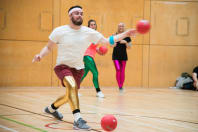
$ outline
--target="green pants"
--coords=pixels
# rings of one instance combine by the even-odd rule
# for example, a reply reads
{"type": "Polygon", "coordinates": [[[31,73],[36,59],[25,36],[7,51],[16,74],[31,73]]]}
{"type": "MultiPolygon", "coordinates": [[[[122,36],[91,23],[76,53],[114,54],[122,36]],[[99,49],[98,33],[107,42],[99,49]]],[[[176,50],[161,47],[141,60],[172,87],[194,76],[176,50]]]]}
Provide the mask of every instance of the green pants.
{"type": "Polygon", "coordinates": [[[82,82],[84,78],[85,78],[89,71],[91,71],[93,75],[93,81],[94,87],[97,89],[95,90],[99,89],[98,75],[98,71],[94,60],[92,57],[88,56],[84,56],[84,59],[83,59],[85,67],[84,72],[85,72],[81,80],[81,82],[82,82]]]}

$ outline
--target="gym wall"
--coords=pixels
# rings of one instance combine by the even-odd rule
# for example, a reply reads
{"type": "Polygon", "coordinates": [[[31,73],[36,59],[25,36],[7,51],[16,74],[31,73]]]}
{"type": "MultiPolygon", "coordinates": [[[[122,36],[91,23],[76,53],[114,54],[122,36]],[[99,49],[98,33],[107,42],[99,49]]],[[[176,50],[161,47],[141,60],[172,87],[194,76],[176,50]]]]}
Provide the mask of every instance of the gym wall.
{"type": "MultiPolygon", "coordinates": [[[[132,47],[128,51],[128,59],[126,70],[125,87],[166,88],[173,85],[177,77],[183,72],[187,72],[192,73],[192,69],[198,64],[198,22],[198,18],[197,14],[198,10],[198,0],[185,0],[181,1],[177,0],[172,1],[156,0],[100,0],[96,1],[90,0],[0,0],[0,7],[0,86],[59,86],[60,82],[54,73],[53,69],[56,63],[56,48],[40,62],[32,64],[32,58],[44,47],[48,40],[48,36],[55,27],[69,23],[67,11],[72,5],[82,5],[84,12],[84,25],[87,26],[88,19],[96,19],[99,31],[106,37],[115,33],[117,29],[117,25],[121,22],[125,23],[127,28],[135,28],[136,22],[142,19],[148,19],[151,23],[151,32],[145,35],[137,35],[136,38],[132,38],[133,43],[132,47]]],[[[109,45],[108,53],[104,56],[96,55],[95,61],[97,65],[99,73],[99,82],[101,86],[112,86],[117,87],[115,75],[115,69],[112,60],[112,49],[109,45]]],[[[81,86],[93,86],[92,79],[90,72],[83,82],[81,86]]]]}

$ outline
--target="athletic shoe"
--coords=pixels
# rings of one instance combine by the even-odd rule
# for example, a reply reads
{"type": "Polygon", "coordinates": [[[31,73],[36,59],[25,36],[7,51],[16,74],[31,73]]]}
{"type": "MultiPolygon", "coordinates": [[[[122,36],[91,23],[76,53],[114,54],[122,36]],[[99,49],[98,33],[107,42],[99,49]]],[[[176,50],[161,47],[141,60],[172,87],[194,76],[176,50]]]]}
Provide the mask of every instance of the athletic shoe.
{"type": "Polygon", "coordinates": [[[46,107],[44,111],[49,114],[50,114],[54,117],[59,120],[62,120],[63,119],[63,115],[59,112],[57,111],[53,112],[53,113],[49,111],[48,107],[46,107]]]}
{"type": "Polygon", "coordinates": [[[82,93],[81,95],[78,91],[78,97],[81,97],[82,95],[82,93]]]}
{"type": "Polygon", "coordinates": [[[119,88],[120,93],[124,93],[124,89],[123,88],[119,88]]]}
{"type": "Polygon", "coordinates": [[[80,117],[76,123],[74,120],[73,129],[77,130],[81,129],[82,130],[90,130],[91,129],[90,126],[89,126],[86,124],[87,122],[81,118],[80,117]]]}
{"type": "Polygon", "coordinates": [[[100,98],[104,98],[104,94],[100,91],[96,93],[98,94],[96,96],[100,98]]]}

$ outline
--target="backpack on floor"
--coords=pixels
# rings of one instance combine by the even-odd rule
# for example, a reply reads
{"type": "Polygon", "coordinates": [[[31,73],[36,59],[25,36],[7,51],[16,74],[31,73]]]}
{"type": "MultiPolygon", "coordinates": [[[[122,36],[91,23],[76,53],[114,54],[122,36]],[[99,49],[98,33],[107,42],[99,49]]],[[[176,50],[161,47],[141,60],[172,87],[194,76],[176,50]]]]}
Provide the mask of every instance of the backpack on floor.
{"type": "Polygon", "coordinates": [[[194,82],[193,81],[192,76],[189,74],[185,72],[181,74],[181,76],[176,79],[175,86],[179,88],[183,88],[184,85],[190,83],[194,82]]]}

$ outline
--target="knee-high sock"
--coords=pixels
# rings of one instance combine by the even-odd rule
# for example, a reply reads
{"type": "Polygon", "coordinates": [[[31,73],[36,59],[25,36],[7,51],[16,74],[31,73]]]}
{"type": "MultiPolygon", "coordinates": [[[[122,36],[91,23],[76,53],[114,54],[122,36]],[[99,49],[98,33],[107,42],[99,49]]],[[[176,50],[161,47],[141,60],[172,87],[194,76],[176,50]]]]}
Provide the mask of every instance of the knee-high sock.
{"type": "Polygon", "coordinates": [[[116,78],[119,88],[122,88],[123,86],[123,85],[125,78],[125,71],[126,61],[114,60],[114,62],[113,60],[116,71],[116,78]]]}
{"type": "Polygon", "coordinates": [[[64,83],[66,87],[66,94],[57,99],[54,103],[53,103],[56,108],[57,106],[57,108],[66,103],[69,102],[70,106],[72,110],[73,111],[77,109],[79,109],[79,101],[77,93],[77,88],[76,83],[73,77],[71,76],[66,76],[64,79],[64,83]]]}
{"type": "Polygon", "coordinates": [[[82,81],[87,74],[89,70],[92,72],[93,77],[93,81],[94,87],[97,89],[95,90],[99,89],[98,73],[98,72],[95,62],[93,58],[89,56],[84,56],[85,71],[85,72],[81,80],[82,81]]]}

